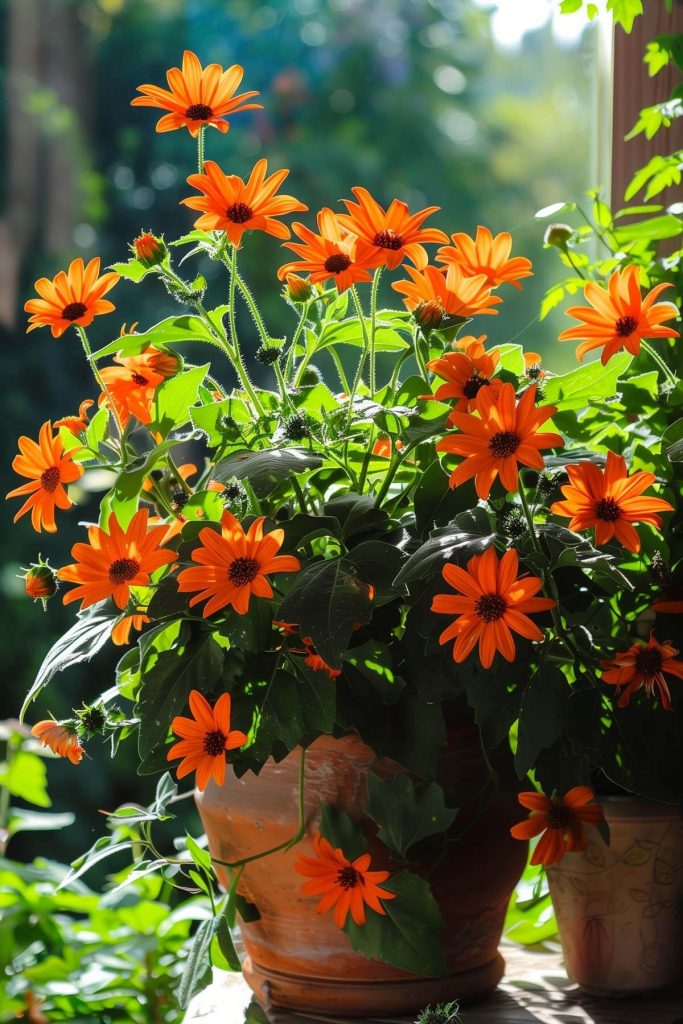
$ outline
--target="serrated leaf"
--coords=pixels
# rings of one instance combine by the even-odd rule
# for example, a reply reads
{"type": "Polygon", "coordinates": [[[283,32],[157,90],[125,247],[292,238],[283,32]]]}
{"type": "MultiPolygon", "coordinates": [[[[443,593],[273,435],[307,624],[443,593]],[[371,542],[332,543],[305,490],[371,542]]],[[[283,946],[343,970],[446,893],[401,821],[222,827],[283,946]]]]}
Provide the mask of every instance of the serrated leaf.
{"type": "Polygon", "coordinates": [[[321,456],[300,448],[280,448],[257,451],[238,451],[217,463],[211,475],[211,479],[224,483],[235,477],[239,480],[248,480],[258,498],[265,498],[281,483],[292,475],[319,468],[323,461],[321,456]]]}
{"type": "Polygon", "coordinates": [[[416,786],[405,773],[399,772],[391,779],[385,781],[372,772],[368,776],[368,793],[367,812],[379,827],[379,839],[402,860],[410,860],[410,849],[422,840],[447,831],[453,823],[458,811],[446,807],[442,787],[434,781],[416,786]]]}

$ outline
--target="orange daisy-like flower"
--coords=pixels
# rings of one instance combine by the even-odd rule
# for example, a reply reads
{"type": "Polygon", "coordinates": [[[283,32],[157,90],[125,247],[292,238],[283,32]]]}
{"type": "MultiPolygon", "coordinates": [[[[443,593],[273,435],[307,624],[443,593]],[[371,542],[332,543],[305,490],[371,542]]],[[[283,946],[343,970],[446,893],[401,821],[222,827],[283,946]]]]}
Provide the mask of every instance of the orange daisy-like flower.
{"type": "Polygon", "coordinates": [[[428,259],[424,244],[448,241],[442,230],[422,228],[424,221],[441,207],[433,206],[411,215],[408,206],[402,201],[394,199],[386,211],[363,187],[353,187],[352,191],[357,201],[343,200],[349,213],[339,215],[340,222],[344,228],[371,247],[374,266],[384,265],[393,270],[408,257],[421,270],[427,265],[428,259]]]}
{"type": "Polygon", "coordinates": [[[550,512],[560,516],[570,517],[569,529],[575,532],[595,527],[595,541],[597,545],[607,544],[614,537],[630,551],[639,552],[641,545],[640,538],[632,524],[638,522],[647,523],[659,528],[662,522],[659,512],[671,511],[673,507],[669,502],[659,498],[642,496],[644,491],[656,481],[655,474],[638,470],[629,476],[624,458],[611,451],[608,454],[604,471],[590,461],[566,466],[570,484],[561,488],[566,500],[554,503],[550,512]]]}
{"type": "Polygon", "coordinates": [[[182,570],[178,577],[180,592],[198,592],[189,601],[190,607],[207,600],[203,613],[204,619],[229,604],[239,614],[246,614],[249,608],[250,597],[273,598],[273,591],[267,576],[274,573],[293,572],[300,570],[300,561],[292,555],[277,556],[284,539],[284,531],[278,528],[263,536],[264,516],[254,520],[247,533],[233,515],[226,509],[221,520],[221,535],[209,527],[199,531],[201,546],[191,552],[192,561],[200,564],[182,570]]]}
{"type": "Polygon", "coordinates": [[[43,746],[47,747],[60,757],[68,758],[71,763],[78,764],[82,759],[84,751],[80,745],[76,731],[71,727],[59,723],[53,720],[45,720],[34,725],[31,731],[32,735],[38,739],[43,746]]]}
{"type": "Polygon", "coordinates": [[[487,279],[482,275],[476,277],[466,278],[458,266],[452,265],[445,274],[435,267],[428,265],[421,271],[409,266],[405,267],[412,280],[393,282],[392,288],[405,296],[404,303],[409,310],[416,311],[416,315],[423,306],[429,305],[430,310],[440,306],[442,317],[450,316],[466,319],[479,314],[497,314],[497,310],[490,308],[502,301],[500,297],[492,295],[487,279]]]}
{"type": "Polygon", "coordinates": [[[199,691],[192,690],[189,697],[189,705],[193,718],[178,716],[173,719],[170,729],[182,739],[168,750],[167,760],[182,759],[176,770],[178,780],[196,770],[196,787],[203,791],[211,778],[219,785],[224,784],[226,769],[225,752],[244,746],[249,738],[243,732],[231,729],[231,698],[229,693],[222,694],[213,707],[199,691]]]}
{"type": "Polygon", "coordinates": [[[309,295],[310,285],[333,279],[339,292],[343,292],[354,284],[372,280],[368,269],[373,266],[371,249],[342,228],[338,217],[328,208],[324,208],[317,214],[318,234],[299,222],[292,223],[293,230],[303,243],[286,243],[285,247],[291,249],[301,259],[289,262],[278,269],[278,278],[289,282],[296,271],[310,274],[309,295]]]}
{"type": "Polygon", "coordinates": [[[210,64],[203,68],[198,58],[192,51],[186,50],[183,55],[182,69],[172,68],[166,74],[169,90],[152,85],[141,85],[137,91],[143,94],[133,99],[130,105],[152,107],[168,111],[157,123],[156,132],[166,132],[186,127],[194,138],[205,125],[211,125],[225,134],[229,129],[225,116],[252,109],[262,109],[262,104],[245,102],[259,94],[256,90],[236,95],[245,71],[240,65],[233,65],[225,70],[219,64],[210,64]]]}
{"type": "Polygon", "coordinates": [[[34,283],[40,298],[27,301],[23,309],[30,314],[28,332],[42,326],[49,326],[53,337],[60,337],[71,325],[90,326],[95,316],[112,312],[116,306],[102,297],[119,281],[119,275],[109,272],[99,276],[100,258],[93,258],[85,268],[82,258],[78,258],[71,262],[68,272],[60,271],[53,280],[42,278],[34,283]]]}
{"type": "Polygon", "coordinates": [[[82,599],[82,609],[111,596],[119,609],[125,609],[129,599],[131,586],[149,586],[152,572],[178,559],[175,551],[160,547],[166,530],[166,526],[156,526],[148,529],[148,510],[143,508],[136,512],[124,532],[114,512],[110,515],[107,531],[95,525],[88,528],[88,544],[76,543],[71,552],[76,562],[57,571],[58,578],[79,585],[64,596],[64,604],[82,599]]]}
{"type": "Polygon", "coordinates": [[[555,796],[549,797],[536,791],[517,794],[520,804],[531,811],[528,819],[512,827],[511,834],[515,839],[528,840],[543,833],[532,855],[531,864],[548,866],[559,862],[565,853],[584,850],[587,841],[583,824],[599,824],[604,817],[601,807],[593,802],[595,793],[585,785],[571,788],[562,798],[555,796]]]}
{"type": "Polygon", "coordinates": [[[683,679],[683,661],[676,660],[677,650],[667,642],[660,644],[651,633],[647,643],[640,641],[636,642],[625,652],[617,654],[613,659],[601,662],[604,671],[601,677],[604,682],[617,687],[618,707],[626,707],[629,703],[632,695],[643,686],[649,698],[658,696],[664,709],[671,710],[671,697],[665,675],[670,675],[683,679]]]}
{"type": "Polygon", "coordinates": [[[397,894],[381,889],[380,885],[389,879],[389,871],[370,871],[371,857],[366,853],[352,861],[345,857],[341,849],[332,847],[329,841],[319,834],[313,840],[315,858],[301,854],[294,868],[300,875],[312,879],[301,886],[301,890],[305,895],[322,896],[317,911],[320,915],[334,908],[334,924],[343,929],[350,911],[354,924],[362,925],[366,922],[365,905],[380,915],[387,914],[381,901],[394,899],[397,894]]]}
{"type": "Polygon", "coordinates": [[[50,533],[56,532],[55,508],[65,510],[73,506],[63,485],[73,483],[84,474],[83,466],[73,462],[73,457],[81,448],[75,448],[65,453],[59,433],[53,434],[51,422],[47,421],[41,426],[38,443],[24,435],[18,441],[20,452],[13,460],[12,467],[19,475],[28,478],[29,482],[14,489],[7,494],[7,498],[30,495],[12,520],[16,523],[20,517],[30,511],[32,526],[39,533],[43,528],[50,533]]]}
{"type": "MultiPolygon", "coordinates": [[[[101,378],[111,396],[119,418],[124,428],[132,416],[142,424],[150,424],[152,417],[152,408],[157,387],[166,379],[174,375],[178,370],[178,360],[174,355],[151,346],[140,354],[131,356],[115,356],[114,361],[119,365],[103,367],[100,371],[101,378]]],[[[108,394],[105,392],[100,395],[99,405],[108,405],[108,394]]]]}
{"type": "Polygon", "coordinates": [[[150,622],[149,617],[143,613],[123,616],[115,625],[112,630],[111,637],[113,643],[118,646],[127,645],[130,641],[130,636],[131,630],[141,631],[144,625],[150,622]]]}
{"type": "Polygon", "coordinates": [[[519,464],[539,470],[543,469],[544,461],[539,450],[563,446],[564,442],[560,435],[550,432],[539,432],[538,427],[555,413],[556,407],[548,406],[540,409],[535,406],[536,385],[529,386],[517,403],[513,385],[506,381],[495,396],[488,387],[478,391],[475,401],[476,414],[453,412],[449,421],[462,432],[447,435],[436,444],[437,451],[464,456],[463,460],[451,474],[449,486],[454,487],[473,477],[478,497],[487,500],[495,478],[499,475],[502,486],[509,492],[518,491],[519,464]]]}
{"type": "Polygon", "coordinates": [[[485,275],[490,286],[494,288],[504,283],[511,283],[517,288],[521,288],[519,280],[533,275],[531,261],[523,257],[510,258],[512,238],[509,232],[502,232],[494,238],[488,227],[478,226],[475,240],[465,233],[456,233],[451,236],[453,245],[440,248],[437,252],[436,259],[447,266],[457,265],[467,277],[485,275]]]}
{"type": "Polygon", "coordinates": [[[582,361],[584,354],[602,347],[601,362],[604,366],[612,357],[623,349],[636,356],[640,353],[641,339],[671,338],[681,336],[672,328],[663,326],[664,322],[678,317],[678,311],[672,303],[655,301],[659,295],[672,284],[668,283],[659,284],[642,299],[640,284],[640,267],[628,266],[611,274],[606,288],[590,281],[584,285],[584,297],[591,305],[569,307],[565,313],[583,322],[581,326],[569,328],[559,335],[559,341],[584,339],[577,349],[577,358],[582,361]]]}
{"type": "Polygon", "coordinates": [[[535,352],[526,352],[523,355],[525,377],[531,381],[541,381],[548,375],[546,370],[542,366],[542,358],[540,354],[535,352]]]}
{"type": "Polygon", "coordinates": [[[209,231],[224,230],[234,246],[239,247],[243,233],[249,230],[259,230],[281,239],[289,239],[290,230],[276,218],[294,212],[305,211],[309,208],[292,196],[275,194],[290,172],[286,169],[280,170],[267,177],[267,160],[261,159],[256,163],[247,182],[236,175],[226,175],[214,161],[205,161],[204,173],[190,175],[187,180],[190,186],[197,189],[201,194],[181,200],[183,204],[202,213],[194,222],[195,228],[209,231]]]}
{"type": "Polygon", "coordinates": [[[465,570],[449,562],[442,569],[443,578],[459,595],[444,594],[434,595],[431,611],[442,614],[458,616],[440,635],[439,642],[445,644],[454,639],[453,658],[458,663],[464,661],[478,642],[480,661],[485,668],[490,668],[497,650],[509,663],[515,659],[515,647],[512,631],[535,642],[543,640],[543,633],[526,615],[545,611],[555,606],[556,602],[550,599],[535,596],[543,586],[543,581],[537,576],[518,576],[519,564],[517,550],[509,549],[499,560],[494,548],[490,547],[481,555],[475,555],[469,560],[465,570]]]}
{"type": "Polygon", "coordinates": [[[87,410],[94,404],[93,400],[87,399],[80,403],[78,416],[67,416],[55,422],[54,425],[55,429],[64,427],[77,437],[88,428],[88,415],[87,410]]]}
{"type": "Polygon", "coordinates": [[[493,378],[500,358],[498,348],[486,353],[482,344],[474,340],[465,351],[451,351],[427,363],[427,367],[436,375],[447,382],[438,386],[433,398],[438,401],[444,402],[456,398],[453,411],[471,411],[475,406],[475,400],[481,388],[488,388],[493,396],[498,394],[503,382],[493,378]]]}

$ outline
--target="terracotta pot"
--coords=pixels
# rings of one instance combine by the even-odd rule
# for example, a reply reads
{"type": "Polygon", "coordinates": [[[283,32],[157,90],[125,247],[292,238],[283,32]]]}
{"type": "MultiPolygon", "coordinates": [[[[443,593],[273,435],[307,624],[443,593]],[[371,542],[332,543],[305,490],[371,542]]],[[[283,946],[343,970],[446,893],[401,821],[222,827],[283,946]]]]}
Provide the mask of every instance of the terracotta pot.
{"type": "Polygon", "coordinates": [[[667,987],[683,980],[683,820],[675,808],[627,797],[600,798],[610,830],[611,840],[608,848],[596,829],[590,828],[588,845],[583,852],[567,854],[559,864],[548,868],[548,878],[569,976],[590,993],[598,995],[624,995],[667,987]]]}
{"type": "MultiPolygon", "coordinates": [[[[429,1003],[454,999],[470,1002],[491,992],[504,974],[504,963],[497,950],[508,900],[525,864],[526,844],[512,840],[507,830],[519,816],[514,792],[500,791],[484,813],[480,813],[489,777],[476,729],[470,726],[454,731],[441,764],[440,777],[448,805],[460,807],[459,825],[472,824],[463,841],[452,845],[429,879],[446,924],[443,935],[450,975],[436,979],[419,978],[354,952],[345,933],[334,925],[331,914],[317,915],[317,899],[301,895],[302,878],[292,869],[298,853],[312,854],[312,837],[318,830],[321,801],[334,806],[357,820],[362,819],[368,770],[389,778],[399,769],[394,763],[378,760],[373,751],[355,736],[317,739],[307,751],[305,778],[306,836],[296,848],[253,862],[245,868],[239,891],[260,909],[260,921],[241,925],[248,958],[243,966],[247,981],[265,1005],[309,1012],[363,1016],[416,1013],[429,1003]]],[[[230,777],[223,788],[211,784],[196,799],[213,856],[231,862],[278,844],[296,833],[300,751],[294,751],[279,764],[268,763],[258,776],[230,777]]],[[[374,867],[391,867],[385,847],[372,837],[372,822],[366,821],[374,867]]]]}

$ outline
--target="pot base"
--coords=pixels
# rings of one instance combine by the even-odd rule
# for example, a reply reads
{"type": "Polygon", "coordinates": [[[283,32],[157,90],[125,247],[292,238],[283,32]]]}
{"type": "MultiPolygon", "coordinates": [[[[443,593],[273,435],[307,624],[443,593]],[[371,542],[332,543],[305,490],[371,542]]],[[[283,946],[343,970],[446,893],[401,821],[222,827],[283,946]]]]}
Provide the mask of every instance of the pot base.
{"type": "Polygon", "coordinates": [[[308,978],[265,969],[256,964],[248,956],[243,965],[243,973],[246,981],[264,1007],[344,1017],[353,1016],[358,1017],[417,1014],[429,1004],[456,1000],[462,1005],[477,1001],[489,995],[496,987],[504,975],[505,963],[499,952],[490,962],[473,969],[439,978],[407,977],[387,985],[386,980],[381,982],[308,978]]]}

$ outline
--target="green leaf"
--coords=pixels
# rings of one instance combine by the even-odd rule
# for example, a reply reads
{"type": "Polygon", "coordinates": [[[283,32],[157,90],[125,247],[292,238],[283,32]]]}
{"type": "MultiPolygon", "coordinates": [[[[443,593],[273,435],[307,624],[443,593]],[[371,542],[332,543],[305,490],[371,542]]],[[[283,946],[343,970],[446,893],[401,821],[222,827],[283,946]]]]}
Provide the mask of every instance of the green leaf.
{"type": "Polygon", "coordinates": [[[612,12],[614,19],[615,25],[621,25],[625,32],[630,35],[635,19],[643,13],[643,0],[607,0],[606,9],[612,12]]]}
{"type": "Polygon", "coordinates": [[[602,398],[613,397],[617,391],[617,381],[626,371],[634,358],[628,353],[620,353],[609,360],[605,367],[598,361],[587,364],[560,376],[547,378],[544,384],[543,401],[544,405],[553,405],[562,411],[570,409],[584,409],[593,401],[602,398]]]}
{"type": "Polygon", "coordinates": [[[75,821],[75,816],[72,812],[54,813],[48,813],[38,812],[28,808],[12,807],[7,828],[8,835],[12,836],[20,832],[53,830],[58,831],[68,827],[75,821]]]}
{"type": "Polygon", "coordinates": [[[49,807],[51,803],[47,790],[47,776],[46,767],[43,759],[37,755],[19,750],[13,754],[10,760],[0,764],[0,788],[4,788],[12,795],[40,807],[49,807]]]}
{"type": "Polygon", "coordinates": [[[281,483],[293,475],[299,475],[306,471],[319,468],[323,461],[321,456],[300,448],[282,448],[257,451],[237,451],[216,464],[210,479],[225,483],[235,476],[238,480],[247,479],[258,498],[266,498],[281,483]]]}
{"type": "Polygon", "coordinates": [[[367,956],[418,976],[437,977],[445,975],[447,970],[443,948],[438,934],[443,927],[443,921],[427,881],[408,871],[402,871],[383,882],[381,888],[395,894],[396,898],[384,901],[385,916],[367,909],[365,925],[356,926],[349,915],[344,928],[353,948],[367,956]]]}
{"type": "Polygon", "coordinates": [[[245,402],[238,398],[230,397],[223,400],[191,408],[191,420],[196,427],[206,433],[208,443],[212,448],[221,444],[227,436],[232,437],[232,432],[239,441],[239,427],[246,428],[252,424],[253,418],[245,402]],[[238,426],[228,428],[225,423],[231,421],[238,426]]]}
{"type": "Polygon", "coordinates": [[[445,562],[454,558],[458,563],[465,562],[474,555],[482,552],[494,542],[495,534],[492,530],[490,517],[483,507],[478,506],[470,511],[458,514],[451,525],[434,531],[429,539],[408,559],[395,581],[395,587],[402,587],[415,580],[440,574],[445,562]]]}
{"type": "Polygon", "coordinates": [[[326,804],[321,804],[320,832],[331,844],[336,849],[340,849],[347,859],[353,861],[366,852],[367,848],[367,841],[360,824],[351,820],[346,813],[326,804]]]}
{"type": "Polygon", "coordinates": [[[683,461],[683,417],[672,423],[666,430],[662,437],[662,450],[671,462],[679,462],[683,461]]]}
{"type": "Polygon", "coordinates": [[[391,651],[386,645],[377,640],[372,639],[347,651],[344,661],[344,673],[351,689],[356,691],[361,690],[366,691],[369,683],[375,694],[384,704],[393,704],[398,701],[406,681],[396,676],[392,664],[391,651]],[[354,678],[354,671],[359,678],[354,678]]]}
{"type": "Polygon", "coordinates": [[[519,716],[518,743],[515,758],[515,766],[519,778],[523,779],[533,767],[540,751],[552,745],[562,734],[566,717],[570,692],[568,682],[560,669],[544,663],[532,677],[523,692],[519,716]]]}
{"type": "Polygon", "coordinates": [[[141,261],[136,258],[132,258],[126,262],[120,262],[111,265],[109,269],[113,271],[123,278],[131,281],[138,284],[148,274],[154,271],[156,267],[146,267],[141,261]]]}
{"type": "Polygon", "coordinates": [[[410,860],[410,849],[422,840],[448,831],[456,817],[457,810],[446,808],[442,788],[437,782],[415,785],[405,773],[399,772],[392,779],[384,780],[372,772],[368,776],[368,793],[367,812],[379,827],[379,839],[401,860],[410,860]]]}
{"type": "Polygon", "coordinates": [[[469,482],[457,488],[450,488],[449,483],[449,475],[445,470],[442,462],[437,457],[420,475],[414,493],[413,501],[417,528],[422,536],[435,527],[443,527],[453,519],[456,514],[471,508],[477,502],[473,483],[469,482]]]}
{"type": "Polygon", "coordinates": [[[373,587],[372,601],[376,607],[386,604],[399,596],[400,591],[394,587],[394,581],[406,559],[405,553],[395,545],[378,540],[367,540],[352,548],[347,556],[348,560],[356,566],[359,576],[373,587]]]}
{"type": "MultiPolygon", "coordinates": [[[[360,321],[356,317],[338,322],[332,322],[325,324],[315,343],[314,351],[318,352],[332,346],[343,344],[361,347],[365,345],[363,332],[360,321]]],[[[378,316],[375,334],[375,349],[379,352],[398,352],[410,348],[410,343],[398,331],[394,322],[383,319],[378,316]]],[[[371,321],[367,318],[365,322],[368,337],[371,330],[371,321]]]]}
{"type": "Polygon", "coordinates": [[[194,367],[167,379],[156,389],[153,409],[153,419],[149,427],[151,432],[158,432],[165,438],[174,428],[190,422],[189,410],[197,401],[198,390],[210,368],[210,363],[200,367],[194,367]]]}
{"type": "Polygon", "coordinates": [[[177,992],[177,997],[181,1008],[186,1009],[193,997],[211,983],[212,977],[211,963],[209,954],[210,948],[215,932],[215,926],[214,919],[208,919],[200,923],[194,936],[185,961],[177,992]]]}
{"type": "Polygon", "coordinates": [[[626,245],[632,242],[653,241],[677,237],[683,232],[683,219],[670,214],[657,215],[642,221],[631,223],[626,226],[615,229],[614,235],[619,245],[626,245]]]}
{"type": "Polygon", "coordinates": [[[125,528],[129,523],[138,508],[138,499],[145,481],[158,462],[165,458],[172,449],[181,443],[180,439],[169,438],[157,445],[144,457],[140,457],[130,466],[119,473],[110,495],[109,508],[102,504],[101,515],[103,528],[108,528],[108,523],[111,512],[115,512],[120,525],[125,528]]]}
{"type": "MultiPolygon", "coordinates": [[[[188,314],[166,318],[142,333],[122,335],[93,354],[96,361],[106,356],[119,354],[128,356],[141,353],[151,345],[156,347],[190,341],[198,341],[216,343],[216,339],[207,325],[201,318],[195,315],[188,314]]],[[[209,311],[209,317],[216,325],[229,309],[226,305],[209,311]]]]}
{"type": "Polygon", "coordinates": [[[188,832],[185,836],[185,841],[187,849],[190,854],[195,865],[210,875],[213,870],[213,864],[210,853],[199,845],[188,832]]]}

